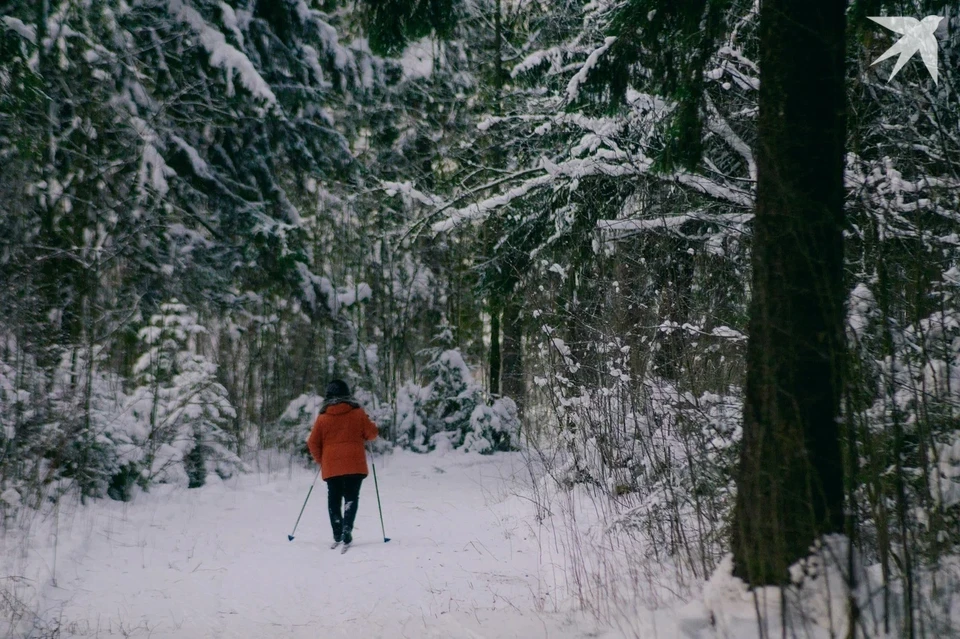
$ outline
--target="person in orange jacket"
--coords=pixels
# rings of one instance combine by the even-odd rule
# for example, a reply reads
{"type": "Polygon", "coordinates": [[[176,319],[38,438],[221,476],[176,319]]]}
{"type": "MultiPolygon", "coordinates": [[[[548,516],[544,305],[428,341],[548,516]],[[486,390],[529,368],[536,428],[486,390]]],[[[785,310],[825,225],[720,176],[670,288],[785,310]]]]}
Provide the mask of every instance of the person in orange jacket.
{"type": "Polygon", "coordinates": [[[368,472],[364,443],[378,438],[378,429],[362,408],[352,399],[349,387],[343,380],[336,379],[327,384],[324,404],[314,424],[306,445],[321,470],[322,478],[328,486],[328,508],[334,539],[334,548],[342,542],[348,546],[352,542],[352,531],[358,508],[358,499],[362,482],[368,472]]]}

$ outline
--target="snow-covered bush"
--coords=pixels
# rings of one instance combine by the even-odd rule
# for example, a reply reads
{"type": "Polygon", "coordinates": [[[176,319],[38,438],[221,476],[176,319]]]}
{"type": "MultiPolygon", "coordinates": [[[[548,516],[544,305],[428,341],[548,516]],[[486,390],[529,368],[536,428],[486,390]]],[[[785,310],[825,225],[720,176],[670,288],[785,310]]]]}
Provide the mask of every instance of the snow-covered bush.
{"type": "MultiPolygon", "coordinates": [[[[23,371],[16,379],[8,377],[10,366],[0,366],[0,411],[4,414],[0,448],[7,453],[0,461],[0,485],[7,496],[20,495],[17,504],[36,506],[43,499],[75,491],[83,501],[88,497],[130,500],[136,485],[146,488],[153,482],[171,482],[190,487],[202,486],[209,472],[227,478],[243,466],[238,457],[229,450],[223,427],[234,414],[223,387],[216,380],[216,366],[198,351],[197,336],[205,334],[193,313],[175,301],[164,306],[139,333],[142,354],[134,368],[139,384],[129,395],[124,389],[124,379],[108,367],[109,349],[97,344],[63,349],[49,377],[12,344],[7,344],[23,371]],[[33,387],[42,382],[46,391],[34,393],[33,387]],[[33,397],[46,397],[44,402],[34,402],[33,397]]],[[[13,512],[12,500],[6,500],[0,509],[13,512]]]]}
{"type": "MultiPolygon", "coordinates": [[[[260,444],[266,447],[274,447],[292,454],[305,463],[312,464],[312,458],[306,444],[316,418],[324,404],[324,397],[316,393],[304,393],[290,402],[273,428],[267,431],[267,439],[260,444]]],[[[379,429],[379,438],[366,446],[373,452],[384,452],[390,448],[387,429],[390,425],[391,413],[387,407],[377,405],[375,395],[362,388],[354,388],[353,399],[362,407],[379,429]]]]}
{"type": "Polygon", "coordinates": [[[418,452],[451,449],[487,454],[499,451],[514,450],[518,444],[519,422],[517,407],[510,398],[496,398],[488,403],[485,391],[475,380],[461,353],[454,348],[439,352],[425,370],[431,381],[424,387],[409,381],[401,387],[396,400],[396,415],[394,423],[399,445],[418,452]]]}
{"type": "Polygon", "coordinates": [[[16,490],[24,504],[35,506],[56,486],[56,492],[76,489],[81,499],[105,497],[122,465],[115,433],[121,432],[132,422],[125,410],[128,398],[123,391],[121,378],[102,365],[108,350],[100,345],[64,350],[48,375],[39,369],[35,359],[22,351],[13,339],[6,344],[8,355],[21,371],[16,377],[6,375],[14,368],[0,362],[0,452],[0,490],[16,490]]]}
{"type": "Polygon", "coordinates": [[[14,488],[4,488],[0,485],[0,524],[4,524],[8,519],[12,519],[15,516],[21,505],[21,494],[14,488]]]}
{"type": "Polygon", "coordinates": [[[260,444],[267,447],[274,446],[281,450],[289,451],[304,461],[309,461],[310,455],[306,442],[314,422],[324,403],[323,397],[315,393],[305,393],[292,400],[278,419],[275,428],[267,431],[265,440],[260,444]]]}
{"type": "Polygon", "coordinates": [[[400,387],[395,401],[396,409],[393,425],[398,445],[416,452],[425,452],[429,450],[428,443],[430,435],[426,415],[425,405],[429,397],[430,388],[411,382],[407,382],[400,387]]]}
{"type": "Polygon", "coordinates": [[[463,439],[469,431],[470,418],[480,398],[480,388],[475,385],[470,371],[459,350],[444,350],[427,366],[426,371],[431,380],[424,407],[429,438],[439,433],[456,433],[460,436],[452,442],[455,448],[463,443],[463,439]]]}
{"type": "Polygon", "coordinates": [[[509,398],[497,398],[491,406],[484,403],[477,403],[470,416],[470,428],[464,435],[462,445],[463,452],[476,452],[485,453],[496,451],[510,450],[516,445],[519,423],[517,407],[513,400],[509,398]]]}
{"type": "Polygon", "coordinates": [[[162,305],[160,310],[139,333],[144,350],[134,369],[141,384],[132,394],[130,408],[139,428],[115,435],[126,450],[120,461],[126,465],[132,464],[140,469],[140,483],[145,487],[154,482],[171,483],[192,487],[202,486],[208,473],[213,472],[226,479],[242,468],[242,462],[228,447],[228,438],[224,431],[227,420],[235,417],[235,410],[228,400],[226,390],[216,379],[216,365],[197,352],[197,338],[206,332],[192,312],[184,305],[174,300],[162,305]]]}
{"type": "Polygon", "coordinates": [[[0,522],[14,515],[27,491],[21,479],[30,472],[26,467],[35,467],[36,460],[18,450],[25,438],[16,436],[32,421],[34,413],[31,406],[34,395],[28,388],[29,372],[34,368],[16,361],[22,354],[16,341],[8,335],[3,335],[2,351],[0,349],[0,496],[0,522]],[[23,374],[18,375],[18,367],[23,374]]]}
{"type": "Polygon", "coordinates": [[[389,453],[393,447],[392,418],[394,413],[392,404],[380,400],[377,394],[356,383],[353,387],[353,398],[359,405],[363,407],[368,416],[378,428],[378,438],[372,442],[367,443],[367,449],[371,452],[377,454],[389,453]]]}

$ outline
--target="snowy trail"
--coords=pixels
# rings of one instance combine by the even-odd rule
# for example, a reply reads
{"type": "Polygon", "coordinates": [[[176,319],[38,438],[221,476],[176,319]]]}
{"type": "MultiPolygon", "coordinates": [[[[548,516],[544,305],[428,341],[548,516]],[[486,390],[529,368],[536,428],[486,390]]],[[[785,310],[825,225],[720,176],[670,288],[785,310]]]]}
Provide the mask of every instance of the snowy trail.
{"type": "MultiPolygon", "coordinates": [[[[389,542],[383,544],[372,477],[363,483],[353,549],[343,555],[328,548],[331,539],[326,514],[326,486],[318,481],[292,543],[286,540],[314,475],[300,467],[272,473],[254,473],[197,490],[155,490],[127,504],[104,500],[60,516],[55,586],[47,585],[32,595],[41,616],[61,618],[61,636],[148,636],[156,639],[206,637],[240,638],[455,637],[493,639],[511,637],[614,637],[580,618],[536,612],[546,595],[541,588],[541,562],[526,503],[514,495],[526,471],[520,456],[420,455],[397,453],[376,460],[389,542]]],[[[21,575],[34,584],[50,584],[53,558],[53,521],[34,521],[32,541],[15,552],[7,539],[2,576],[21,575]]]]}

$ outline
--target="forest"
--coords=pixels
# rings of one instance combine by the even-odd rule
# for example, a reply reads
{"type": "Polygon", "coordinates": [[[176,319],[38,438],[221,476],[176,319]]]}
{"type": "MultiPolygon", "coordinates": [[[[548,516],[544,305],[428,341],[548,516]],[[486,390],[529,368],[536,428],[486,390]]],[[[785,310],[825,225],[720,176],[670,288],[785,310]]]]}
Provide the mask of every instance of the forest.
{"type": "Polygon", "coordinates": [[[589,562],[569,540],[581,607],[602,616],[609,605],[635,606],[652,567],[668,565],[681,593],[697,592],[719,576],[790,593],[800,612],[826,575],[841,574],[846,590],[828,596],[829,637],[939,637],[960,634],[960,6],[943,0],[353,0],[6,0],[0,16],[0,523],[5,528],[57,501],[126,501],[163,484],[194,488],[251,471],[263,451],[278,451],[308,465],[305,441],[329,379],[344,378],[381,431],[377,451],[524,453],[544,519],[553,494],[577,490],[599,508],[612,552],[589,562]],[[871,16],[933,16],[938,58],[878,61],[902,36],[871,16]]]}

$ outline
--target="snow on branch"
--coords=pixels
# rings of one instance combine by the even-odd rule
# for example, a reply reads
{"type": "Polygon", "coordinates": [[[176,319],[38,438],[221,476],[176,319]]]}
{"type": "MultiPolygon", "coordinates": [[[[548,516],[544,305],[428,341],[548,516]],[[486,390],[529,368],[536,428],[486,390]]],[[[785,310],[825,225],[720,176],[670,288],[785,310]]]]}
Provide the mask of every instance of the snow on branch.
{"type": "Polygon", "coordinates": [[[578,179],[597,175],[620,176],[634,175],[646,172],[653,163],[648,159],[644,158],[639,167],[628,164],[613,164],[594,158],[575,159],[559,164],[555,164],[544,158],[540,168],[547,173],[526,181],[504,193],[486,199],[463,208],[453,210],[446,220],[436,223],[432,227],[435,232],[444,232],[452,229],[462,222],[469,221],[482,221],[492,211],[508,204],[540,188],[552,185],[560,178],[578,179]]]}
{"type": "MultiPolygon", "coordinates": [[[[641,153],[630,155],[621,151],[599,149],[592,157],[572,159],[556,164],[543,157],[536,172],[542,171],[546,174],[529,179],[505,192],[451,211],[445,219],[432,225],[433,231],[437,233],[449,231],[464,222],[478,222],[484,220],[491,212],[531,193],[541,188],[556,187],[561,180],[578,181],[584,178],[602,175],[614,177],[636,176],[649,174],[654,161],[641,153]]],[[[675,181],[703,194],[746,208],[753,208],[754,198],[751,193],[717,183],[705,177],[682,171],[666,174],[657,174],[657,178],[667,181],[675,181]]],[[[448,205],[438,210],[443,211],[448,205]]]]}
{"type": "Polygon", "coordinates": [[[161,139],[158,133],[145,121],[137,116],[131,117],[131,122],[143,141],[143,148],[138,173],[137,186],[138,190],[142,195],[144,187],[148,185],[157,193],[163,197],[169,190],[167,178],[176,175],[175,170],[168,166],[157,145],[161,139]]]}
{"type": "Polygon", "coordinates": [[[743,56],[741,50],[728,46],[723,46],[716,55],[721,59],[720,66],[705,72],[704,76],[711,80],[719,80],[726,73],[733,79],[735,83],[745,90],[758,91],[760,86],[759,71],[757,64],[743,56]],[[748,75],[738,67],[744,67],[755,75],[748,75]]]}
{"type": "Polygon", "coordinates": [[[554,177],[550,175],[543,175],[525,182],[518,186],[511,189],[505,193],[484,200],[472,205],[459,209],[454,209],[445,220],[432,225],[433,231],[437,233],[445,232],[453,229],[461,223],[467,221],[482,221],[490,212],[515,200],[539,188],[547,186],[554,181],[554,177]]]}
{"type": "Polygon", "coordinates": [[[724,200],[751,209],[754,205],[754,196],[747,191],[719,184],[703,176],[685,172],[678,172],[673,175],[676,181],[704,194],[720,200],[724,200]]]}
{"type": "Polygon", "coordinates": [[[399,182],[383,180],[381,184],[387,196],[392,197],[399,195],[403,198],[405,202],[415,201],[428,206],[438,206],[443,204],[442,200],[435,196],[416,189],[410,181],[399,182]]]}
{"type": "Polygon", "coordinates": [[[556,75],[565,72],[572,67],[577,69],[579,65],[563,65],[564,59],[580,54],[592,52],[591,48],[580,46],[555,46],[532,52],[510,70],[510,77],[515,78],[520,75],[537,68],[546,62],[550,62],[550,68],[547,72],[548,76],[556,75]]]}
{"type": "Polygon", "coordinates": [[[304,262],[297,262],[296,266],[300,279],[302,297],[315,312],[319,309],[319,302],[324,301],[331,315],[338,313],[340,307],[340,301],[336,291],[328,278],[314,274],[304,262]],[[318,299],[318,293],[322,296],[324,300],[318,299]]]}
{"type": "MultiPolygon", "coordinates": [[[[593,117],[578,113],[559,112],[554,114],[544,114],[500,116],[485,116],[477,125],[478,131],[485,132],[497,125],[515,122],[531,124],[540,124],[532,130],[534,135],[544,135],[554,131],[555,127],[571,126],[590,132],[612,145],[614,136],[622,131],[627,124],[625,120],[613,117],[593,117]]],[[[578,155],[577,147],[573,147],[569,154],[578,155]]]]}
{"type": "Polygon", "coordinates": [[[515,79],[519,75],[527,71],[534,69],[547,61],[551,61],[551,68],[557,67],[559,60],[562,60],[564,53],[564,48],[557,46],[546,49],[537,51],[527,56],[519,63],[510,70],[510,77],[515,79]]]}
{"type": "Polygon", "coordinates": [[[169,7],[171,14],[194,30],[198,35],[202,45],[210,55],[210,64],[225,71],[227,82],[227,96],[233,95],[233,72],[237,72],[243,85],[252,95],[263,100],[269,105],[276,105],[276,97],[269,85],[258,72],[253,64],[246,55],[228,43],[223,33],[209,26],[197,10],[184,5],[183,0],[169,0],[169,7]]]}
{"type": "Polygon", "coordinates": [[[213,176],[208,165],[195,148],[178,135],[172,134],[170,139],[187,155],[194,173],[199,177],[206,179],[213,179],[213,176]]]}
{"type": "Polygon", "coordinates": [[[719,112],[713,102],[708,96],[706,100],[709,116],[707,120],[707,125],[710,130],[718,135],[732,148],[743,157],[748,166],[748,172],[751,180],[756,183],[757,175],[757,168],[753,153],[749,146],[743,140],[732,128],[728,122],[719,112]]]}
{"type": "Polygon", "coordinates": [[[36,43],[36,27],[33,25],[28,25],[16,18],[8,16],[4,16],[2,21],[6,24],[7,28],[13,31],[31,43],[36,43]]]}
{"type": "Polygon", "coordinates": [[[600,58],[613,44],[617,38],[610,36],[604,39],[604,43],[590,54],[584,64],[569,82],[567,88],[567,97],[569,102],[574,102],[578,98],[580,88],[585,81],[592,70],[597,64],[600,58]]]}
{"type": "MultiPolygon", "coordinates": [[[[960,222],[960,216],[954,208],[942,206],[938,201],[935,192],[960,193],[960,180],[947,176],[920,175],[914,180],[905,179],[892,158],[884,157],[874,162],[866,162],[854,153],[848,153],[844,178],[845,187],[854,193],[872,210],[884,213],[883,220],[884,231],[906,237],[912,237],[926,234],[909,216],[920,211],[928,211],[955,223],[960,222]]],[[[954,244],[953,234],[939,239],[954,244]]]]}
{"type": "Polygon", "coordinates": [[[648,230],[661,229],[669,230],[677,228],[688,222],[697,221],[733,226],[740,226],[752,220],[754,215],[750,213],[715,214],[702,211],[697,211],[684,214],[643,219],[598,220],[597,225],[598,230],[613,232],[639,232],[648,230]]]}

